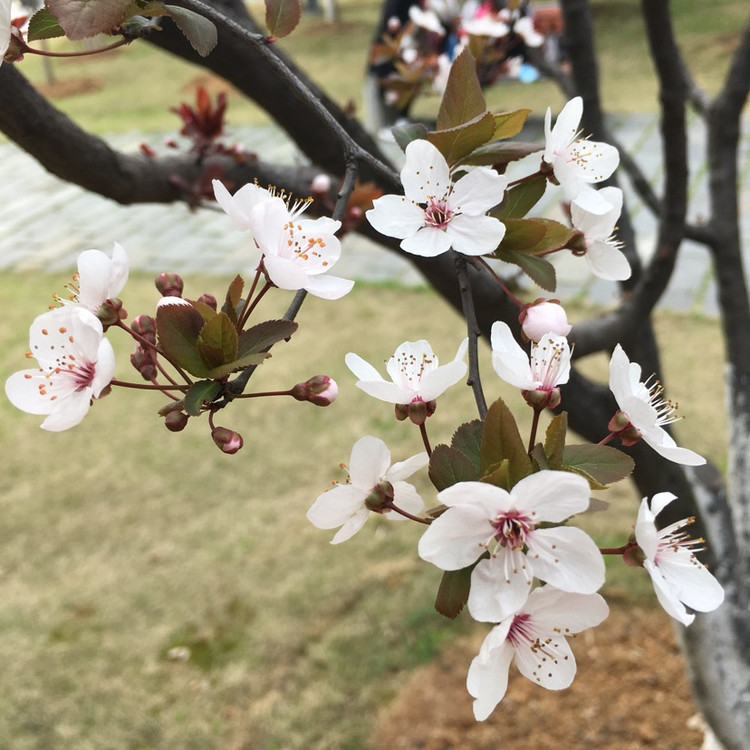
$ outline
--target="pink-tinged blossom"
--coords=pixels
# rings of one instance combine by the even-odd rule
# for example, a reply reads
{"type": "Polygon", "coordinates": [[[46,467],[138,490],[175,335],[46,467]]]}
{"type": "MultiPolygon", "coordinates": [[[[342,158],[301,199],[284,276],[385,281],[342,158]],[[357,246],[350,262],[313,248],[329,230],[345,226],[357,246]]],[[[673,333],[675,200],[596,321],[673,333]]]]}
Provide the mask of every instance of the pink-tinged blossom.
{"type": "Polygon", "coordinates": [[[508,383],[524,391],[539,391],[550,392],[568,381],[570,370],[571,350],[566,338],[552,333],[543,334],[538,343],[532,341],[530,357],[516,342],[507,324],[501,321],[496,321],[491,328],[492,364],[497,374],[508,383]]]}
{"type": "Polygon", "coordinates": [[[703,539],[691,539],[683,529],[694,521],[691,517],[659,529],[656,524],[656,516],[677,497],[671,493],[663,492],[654,495],[650,503],[645,497],[640,506],[635,526],[635,538],[645,557],[643,565],[650,575],[658,601],[668,614],[686,626],[693,622],[695,615],[687,611],[685,605],[699,612],[713,611],[720,606],[724,599],[724,591],[718,581],[697,558],[694,553],[702,548],[703,539]]]}
{"type": "Polygon", "coordinates": [[[12,0],[0,0],[0,65],[2,64],[4,56],[8,49],[11,35],[11,12],[12,0]]]}
{"type": "Polygon", "coordinates": [[[610,203],[591,187],[591,183],[597,183],[608,178],[615,170],[619,163],[619,155],[616,148],[606,143],[591,141],[580,137],[579,127],[583,112],[583,103],[581,97],[575,97],[567,103],[556,119],[554,127],[551,126],[551,111],[548,107],[545,118],[545,148],[543,161],[551,167],[555,178],[562,188],[568,201],[577,200],[580,206],[593,213],[604,213],[610,210],[610,203]]]}
{"type": "Polygon", "coordinates": [[[661,455],[669,460],[681,464],[694,466],[706,464],[706,459],[689,449],[678,447],[673,439],[662,427],[678,420],[676,413],[676,405],[665,399],[660,381],[650,379],[641,383],[641,367],[636,363],[631,362],[618,343],[612,354],[609,366],[609,386],[621,411],[629,421],[629,427],[635,428],[645,442],[661,455]]]}
{"type": "Polygon", "coordinates": [[[319,529],[330,529],[340,527],[330,543],[337,544],[347,540],[362,528],[371,512],[377,512],[392,520],[405,520],[404,516],[388,508],[389,502],[414,516],[423,510],[423,501],[413,486],[404,480],[428,464],[429,456],[424,452],[391,466],[391,453],[381,439],[366,435],[353,446],[349,464],[349,483],[337,486],[319,496],[307,512],[307,518],[319,529]]]}
{"type": "Polygon", "coordinates": [[[494,252],[504,236],[506,227],[497,219],[486,215],[487,211],[501,202],[508,183],[507,178],[486,167],[476,167],[453,184],[450,169],[444,157],[434,145],[425,140],[414,140],[405,148],[406,159],[401,175],[405,196],[387,195],[374,200],[372,209],[366,212],[367,220],[380,234],[401,239],[400,247],[405,251],[419,256],[434,257],[453,249],[460,253],[473,256],[494,252]]]}
{"type": "Polygon", "coordinates": [[[473,709],[476,720],[483,721],[490,715],[503,698],[507,689],[509,667],[512,660],[523,675],[536,684],[551,690],[560,690],[570,686],[576,674],[576,661],[566,637],[600,624],[609,614],[608,605],[598,593],[587,595],[563,592],[548,585],[534,590],[522,608],[504,619],[490,631],[469,668],[467,679],[467,690],[474,698],[473,709]]]}
{"type": "Polygon", "coordinates": [[[534,576],[564,591],[585,594],[592,594],[604,583],[604,563],[597,546],[587,534],[578,528],[566,526],[540,528],[541,524],[560,524],[572,515],[585,511],[589,505],[589,484],[582,476],[567,472],[543,470],[523,478],[509,491],[484,482],[460,482],[440,492],[437,499],[449,508],[433,521],[420,540],[418,550],[420,557],[444,570],[457,570],[467,567],[488,552],[491,557],[481,559],[472,572],[468,607],[472,618],[482,621],[498,622],[520,608],[527,599],[534,576]]]}
{"type": "Polygon", "coordinates": [[[94,314],[82,307],[66,306],[54,309],[37,317],[30,327],[30,356],[38,360],[38,368],[21,371],[9,376],[5,386],[6,394],[13,405],[31,414],[47,415],[40,427],[52,431],[62,431],[74,426],[82,421],[89,409],[93,398],[98,398],[114,377],[115,359],[111,344],[104,338],[102,324],[94,314]]]}
{"type": "Polygon", "coordinates": [[[496,38],[506,37],[510,30],[509,26],[501,20],[493,18],[488,14],[478,18],[467,19],[462,22],[462,31],[469,35],[474,36],[496,38]]]}
{"type": "Polygon", "coordinates": [[[409,7],[409,19],[418,27],[441,36],[445,36],[445,31],[437,14],[429,10],[422,10],[418,5],[413,5],[409,7]]]}
{"type": "Polygon", "coordinates": [[[428,402],[437,399],[446,389],[459,381],[466,375],[467,366],[464,360],[468,345],[468,338],[461,342],[453,361],[441,366],[429,343],[424,340],[413,342],[405,342],[397,348],[393,356],[388,359],[385,369],[392,380],[386,381],[375,368],[355,353],[348,353],[345,358],[346,365],[358,379],[356,386],[369,395],[389,403],[406,405],[416,401],[428,402]]]}
{"type": "Polygon", "coordinates": [[[326,299],[338,299],[348,293],[353,287],[353,281],[333,276],[327,273],[341,257],[341,244],[334,234],[341,226],[340,222],[323,216],[314,220],[298,218],[298,214],[289,211],[285,202],[279,197],[258,205],[253,212],[253,233],[256,243],[263,254],[263,264],[269,278],[277,287],[287,290],[304,290],[316,296],[326,299]]]}
{"type": "Polygon", "coordinates": [[[525,308],[522,313],[521,322],[524,335],[530,340],[537,343],[547,334],[552,334],[565,338],[573,328],[568,322],[566,311],[559,302],[542,301],[525,308]]]}
{"type": "Polygon", "coordinates": [[[598,191],[598,195],[609,203],[611,208],[603,213],[594,213],[587,210],[575,200],[571,204],[571,214],[573,226],[583,233],[586,251],[584,256],[592,271],[597,277],[609,280],[624,280],[629,278],[631,274],[630,264],[621,249],[622,243],[615,239],[614,234],[616,223],[621,213],[623,201],[622,191],[615,187],[605,187],[598,191]]]}
{"type": "Polygon", "coordinates": [[[127,282],[129,273],[129,261],[124,248],[115,241],[111,258],[101,251],[94,249],[84,251],[79,255],[77,264],[78,270],[75,280],[75,284],[70,287],[72,293],[69,299],[56,298],[63,304],[77,304],[95,313],[107,300],[117,298],[127,282]]]}

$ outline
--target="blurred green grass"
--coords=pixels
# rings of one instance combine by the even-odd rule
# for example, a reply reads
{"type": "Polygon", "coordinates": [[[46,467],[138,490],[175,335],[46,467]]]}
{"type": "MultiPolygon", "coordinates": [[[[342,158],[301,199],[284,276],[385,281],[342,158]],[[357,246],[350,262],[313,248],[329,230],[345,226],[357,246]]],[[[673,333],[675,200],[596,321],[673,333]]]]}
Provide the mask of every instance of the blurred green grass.
{"type": "MultiPolygon", "coordinates": [[[[167,433],[156,414],[162,399],[150,393],[118,391],[96,403],[83,424],[61,435],[39,430],[39,420],[0,401],[0,449],[2,453],[0,552],[3,604],[0,610],[0,655],[5,706],[0,715],[0,747],[27,748],[322,748],[365,747],[372,723],[413,669],[474,627],[465,616],[449,623],[431,608],[441,572],[417,560],[418,527],[373,518],[353,540],[335,548],[327,543],[333,533],[312,528],[303,514],[318,494],[346,475],[337,465],[348,461],[351,445],[365,433],[384,438],[397,461],[421,450],[417,429],[394,420],[390,408],[358,391],[342,360],[348,350],[382,363],[404,339],[428,338],[443,362],[451,359],[464,332],[460,319],[429,291],[358,285],[349,297],[334,303],[311,298],[302,310],[300,331],[258,370],[254,390],[285,387],[316,373],[329,372],[340,383],[340,398],[326,410],[280,398],[238,403],[217,421],[242,432],[246,445],[237,456],[224,456],[212,445],[205,422],[195,419],[182,434],[167,433]]],[[[691,447],[721,461],[719,364],[720,338],[715,321],[659,315],[670,395],[684,403],[687,419],[677,434],[691,447]],[[700,362],[690,352],[706,352],[700,362]]],[[[0,293],[9,319],[0,333],[2,375],[24,367],[27,326],[65,279],[19,274],[0,276],[0,293]]],[[[638,500],[625,485],[605,493],[612,509],[587,517],[585,523],[601,544],[620,543],[629,532],[638,500]]],[[[448,441],[455,426],[474,414],[470,390],[455,386],[430,421],[432,443],[448,441]]],[[[611,561],[607,593],[625,603],[653,600],[645,573],[611,561]]],[[[158,296],[149,279],[136,274],[122,295],[130,315],[151,312],[158,296]]],[[[482,354],[489,398],[502,394],[517,414],[526,410],[518,394],[498,382],[482,354]]],[[[188,278],[186,295],[223,294],[221,279],[188,278]]],[[[114,330],[119,378],[129,378],[129,344],[114,330]]],[[[290,299],[280,292],[262,312],[277,315],[290,299]]],[[[424,477],[418,483],[428,505],[435,502],[424,477]]],[[[607,363],[593,360],[585,365],[601,376],[607,363]]],[[[573,319],[591,311],[572,309],[573,319]]]]}
{"type": "MultiPolygon", "coordinates": [[[[193,99],[196,84],[207,85],[211,91],[228,90],[230,104],[227,121],[231,127],[267,123],[267,116],[253,104],[199,67],[191,66],[145,43],[136,43],[125,49],[101,56],[56,60],[50,64],[59,82],[57,91],[71,94],[55,100],[56,105],[96,133],[139,132],[172,132],[179,129],[178,121],[167,109],[193,99]]],[[[339,0],[340,19],[329,25],[319,17],[305,15],[296,31],[277,43],[342,106],[353,105],[359,113],[363,112],[362,88],[368,50],[381,6],[379,0],[339,0]]],[[[611,112],[646,112],[656,110],[656,88],[637,0],[593,0],[591,5],[596,29],[604,107],[611,112]]],[[[709,7],[695,0],[676,0],[672,2],[675,30],[687,62],[697,81],[711,93],[716,93],[730,60],[729,50],[736,46],[747,18],[746,0],[717,0],[709,7]]],[[[528,106],[541,115],[549,105],[558,110],[564,101],[553,82],[542,80],[533,84],[505,83],[490,88],[487,93],[491,108],[499,111],[528,106]]],[[[47,80],[41,58],[28,54],[18,68],[38,86],[47,80]]],[[[421,99],[414,113],[418,117],[434,117],[439,103],[435,96],[421,99]]],[[[253,0],[248,7],[260,24],[264,17],[260,0],[253,0]]]]}

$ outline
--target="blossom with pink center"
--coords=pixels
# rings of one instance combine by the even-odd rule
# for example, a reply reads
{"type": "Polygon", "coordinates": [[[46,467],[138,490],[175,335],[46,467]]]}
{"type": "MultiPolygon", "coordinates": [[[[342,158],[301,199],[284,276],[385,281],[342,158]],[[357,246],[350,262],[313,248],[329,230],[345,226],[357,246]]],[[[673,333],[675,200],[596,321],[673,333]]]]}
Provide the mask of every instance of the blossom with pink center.
{"type": "Polygon", "coordinates": [[[362,528],[371,512],[377,512],[392,520],[405,520],[404,516],[388,508],[390,503],[414,516],[423,509],[423,501],[413,486],[404,480],[428,464],[429,456],[424,452],[391,466],[391,453],[381,439],[366,435],[353,446],[349,465],[350,483],[337,486],[319,496],[307,512],[307,517],[317,528],[326,529],[341,527],[332,540],[331,544],[338,544],[350,538],[362,528]]]}
{"type": "Polygon", "coordinates": [[[580,206],[593,213],[603,214],[611,209],[610,203],[590,186],[609,178],[619,164],[619,155],[616,148],[606,143],[591,141],[580,137],[579,127],[583,112],[583,103],[581,97],[575,97],[568,102],[557,117],[554,127],[551,126],[551,111],[548,107],[545,118],[545,148],[543,161],[551,167],[555,178],[562,188],[568,201],[577,200],[580,206]]]}
{"type": "Polygon", "coordinates": [[[612,354],[609,367],[609,386],[623,415],[629,420],[629,426],[635,429],[646,443],[662,456],[677,463],[694,466],[706,464],[706,459],[691,450],[677,446],[673,438],[662,427],[678,420],[676,405],[666,399],[660,382],[650,379],[641,383],[641,367],[636,363],[631,362],[618,343],[612,354]]]}
{"type": "Polygon", "coordinates": [[[567,319],[566,311],[559,302],[542,300],[525,308],[522,313],[521,322],[524,335],[530,340],[538,343],[546,334],[554,334],[561,337],[567,337],[572,328],[567,319]]]}
{"type": "Polygon", "coordinates": [[[583,233],[586,251],[584,256],[592,271],[597,277],[609,280],[624,280],[629,278],[631,274],[630,264],[621,249],[622,243],[614,238],[615,225],[621,213],[623,201],[622,191],[615,187],[603,187],[597,194],[611,204],[611,208],[603,213],[594,213],[587,210],[575,199],[570,206],[573,226],[583,233]]]}
{"type": "Polygon", "coordinates": [[[640,506],[635,526],[635,538],[645,557],[643,565],[650,575],[658,601],[668,614],[686,626],[693,622],[695,615],[687,611],[685,605],[699,612],[713,611],[720,606],[724,599],[723,587],[693,553],[702,549],[704,539],[691,539],[683,529],[693,522],[693,518],[684,519],[659,530],[656,524],[656,516],[677,497],[671,493],[663,492],[655,494],[650,503],[645,497],[640,506]]]}
{"type": "Polygon", "coordinates": [[[372,209],[366,212],[367,220],[380,234],[401,239],[400,247],[405,251],[419,256],[434,257],[446,252],[451,248],[465,255],[481,255],[493,252],[504,237],[505,227],[499,220],[486,215],[487,211],[501,202],[508,183],[507,178],[486,167],[477,167],[453,183],[449,166],[439,150],[427,140],[414,140],[406,148],[406,160],[401,175],[405,196],[387,195],[374,200],[372,209]]]}
{"type": "Polygon", "coordinates": [[[599,594],[580,594],[564,592],[547,585],[532,592],[523,607],[504,618],[490,631],[470,666],[467,677],[467,690],[475,698],[473,706],[475,718],[479,721],[486,720],[504,696],[507,689],[509,664],[514,661],[520,672],[531,681],[547,689],[558,690],[569,687],[576,674],[576,662],[566,637],[600,624],[609,614],[608,606],[599,594]]]}
{"type": "Polygon", "coordinates": [[[375,368],[355,353],[348,353],[345,358],[346,365],[359,379],[355,385],[369,395],[389,403],[406,405],[416,401],[430,402],[436,399],[448,388],[463,378],[468,370],[464,359],[468,345],[468,338],[461,342],[453,361],[441,366],[429,343],[424,340],[413,342],[405,342],[397,348],[393,356],[387,360],[386,369],[391,381],[386,381],[375,368]]]}
{"type": "Polygon", "coordinates": [[[115,361],[112,345],[103,337],[102,324],[94,314],[83,307],[66,306],[54,309],[37,317],[30,327],[30,356],[37,360],[39,367],[14,373],[7,379],[5,387],[6,394],[13,405],[31,414],[47,415],[40,427],[52,431],[61,431],[79,424],[88,412],[93,398],[98,398],[114,377],[115,361]]]}
{"type": "Polygon", "coordinates": [[[492,364],[497,374],[508,383],[524,391],[537,391],[550,392],[568,381],[570,370],[571,350],[566,338],[552,333],[543,334],[538,343],[532,341],[530,357],[516,342],[507,324],[501,321],[496,321],[491,330],[492,364]]]}
{"type": "Polygon", "coordinates": [[[468,566],[488,552],[490,557],[481,559],[472,572],[468,606],[471,616],[479,621],[498,622],[521,607],[528,596],[534,576],[562,590],[582,594],[592,594],[604,583],[604,563],[597,546],[585,532],[573,527],[540,528],[541,524],[560,524],[571,516],[587,509],[589,504],[589,484],[582,476],[567,472],[544,470],[523,478],[509,491],[484,482],[460,482],[440,492],[437,499],[449,508],[433,521],[420,540],[418,550],[420,557],[444,570],[458,570],[468,566]]]}

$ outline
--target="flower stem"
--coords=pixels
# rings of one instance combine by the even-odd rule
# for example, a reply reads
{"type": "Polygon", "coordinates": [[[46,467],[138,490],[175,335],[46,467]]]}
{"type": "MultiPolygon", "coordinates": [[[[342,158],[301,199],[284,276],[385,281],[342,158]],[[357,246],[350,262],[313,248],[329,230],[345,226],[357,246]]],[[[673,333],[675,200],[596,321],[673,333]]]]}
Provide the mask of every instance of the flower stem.
{"type": "Polygon", "coordinates": [[[611,441],[618,434],[614,432],[610,432],[606,437],[599,441],[598,445],[605,445],[611,441]]]}
{"type": "Polygon", "coordinates": [[[533,407],[533,415],[528,447],[528,452],[530,456],[535,443],[535,442],[540,416],[543,410],[539,408],[533,407]]]}
{"type": "Polygon", "coordinates": [[[274,286],[271,282],[267,282],[258,293],[252,302],[246,302],[246,303],[237,324],[238,330],[242,330],[244,326],[251,314],[265,294],[274,286]]]}
{"type": "Polygon", "coordinates": [[[469,377],[466,383],[472,388],[480,419],[484,420],[487,413],[487,406],[481,383],[478,358],[478,340],[480,333],[476,318],[476,311],[474,306],[466,260],[464,256],[453,251],[462,302],[463,314],[466,321],[469,343],[468,347],[469,361],[469,377]]]}
{"type": "Polygon", "coordinates": [[[106,52],[128,44],[130,40],[122,39],[102,48],[75,52],[56,52],[33,48],[24,44],[24,53],[36,54],[40,56],[62,58],[82,57],[106,52]]]}
{"type": "Polygon", "coordinates": [[[425,519],[414,515],[400,508],[391,502],[386,507],[403,516],[406,518],[425,525],[430,525],[431,520],[425,519]]]}
{"type": "MultiPolygon", "coordinates": [[[[145,390],[156,390],[166,394],[166,386],[156,383],[149,384],[143,383],[135,383],[127,381],[123,381],[116,379],[112,379],[109,384],[121,387],[145,390]]],[[[187,392],[190,386],[186,385],[175,385],[173,387],[182,392],[187,392]]]]}
{"type": "Polygon", "coordinates": [[[484,258],[479,257],[479,258],[474,259],[485,268],[500,287],[505,295],[519,308],[519,310],[525,307],[525,303],[520,300],[512,293],[507,285],[501,277],[497,275],[497,274],[487,262],[484,258]]]}
{"type": "Polygon", "coordinates": [[[428,437],[426,429],[426,425],[423,421],[423,423],[419,425],[422,438],[427,454],[431,456],[432,451],[428,437]]]}

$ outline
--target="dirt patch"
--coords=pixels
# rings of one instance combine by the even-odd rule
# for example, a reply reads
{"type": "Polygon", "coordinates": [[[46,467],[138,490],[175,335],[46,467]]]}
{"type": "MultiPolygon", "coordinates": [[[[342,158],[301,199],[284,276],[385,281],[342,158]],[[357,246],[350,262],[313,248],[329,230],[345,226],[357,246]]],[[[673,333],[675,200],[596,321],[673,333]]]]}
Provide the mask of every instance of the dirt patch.
{"type": "Polygon", "coordinates": [[[37,86],[38,90],[48,99],[62,99],[68,97],[95,92],[101,90],[104,85],[103,79],[92,77],[81,77],[55,81],[57,82],[42,84],[37,86]]]}
{"type": "Polygon", "coordinates": [[[479,648],[484,634],[459,642],[438,661],[416,672],[394,701],[382,711],[373,736],[373,750],[423,750],[529,748],[536,750],[591,749],[641,750],[652,747],[661,750],[689,750],[700,747],[703,737],[669,618],[659,609],[624,609],[615,605],[608,619],[601,626],[578,635],[572,643],[579,669],[572,687],[560,692],[546,691],[525,679],[512,666],[508,691],[502,703],[485,723],[475,722],[465,684],[468,665],[479,648]]]}

